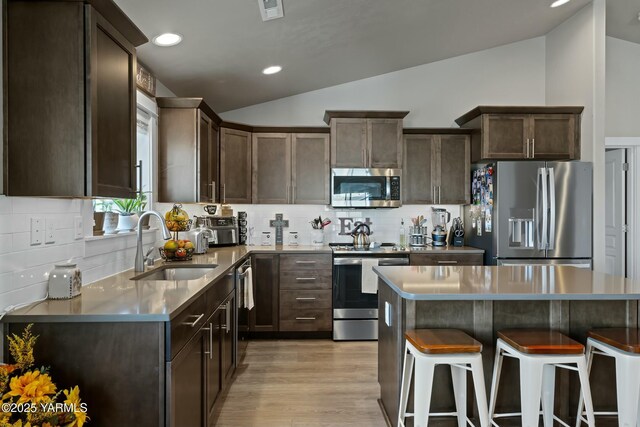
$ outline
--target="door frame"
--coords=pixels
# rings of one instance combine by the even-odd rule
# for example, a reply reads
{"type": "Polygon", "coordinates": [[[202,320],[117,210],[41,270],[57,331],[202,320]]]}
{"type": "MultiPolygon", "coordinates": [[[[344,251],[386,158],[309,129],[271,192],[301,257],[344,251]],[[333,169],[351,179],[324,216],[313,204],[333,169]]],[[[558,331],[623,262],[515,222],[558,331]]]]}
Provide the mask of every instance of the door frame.
{"type": "Polygon", "coordinates": [[[629,230],[626,236],[626,251],[627,277],[631,278],[640,279],[640,262],[638,262],[640,255],[640,221],[637,217],[640,212],[640,198],[637,193],[640,189],[640,137],[607,137],[605,140],[605,149],[613,149],[617,148],[626,149],[626,157],[629,164],[629,170],[627,174],[626,191],[627,223],[629,230]]]}

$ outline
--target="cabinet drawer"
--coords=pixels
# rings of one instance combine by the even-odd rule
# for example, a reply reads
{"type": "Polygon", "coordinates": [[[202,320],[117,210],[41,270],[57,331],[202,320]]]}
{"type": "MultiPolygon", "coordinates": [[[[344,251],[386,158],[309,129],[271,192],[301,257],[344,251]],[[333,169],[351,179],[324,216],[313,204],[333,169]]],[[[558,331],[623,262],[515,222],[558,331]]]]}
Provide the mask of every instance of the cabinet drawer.
{"type": "Polygon", "coordinates": [[[332,326],[331,309],[290,309],[283,307],[280,312],[280,331],[332,331],[332,326]]]}
{"type": "Polygon", "coordinates": [[[330,255],[300,254],[302,255],[280,255],[280,267],[281,271],[317,270],[322,270],[326,269],[331,270],[332,266],[332,260],[330,255]]]}
{"type": "Polygon", "coordinates": [[[332,292],[329,290],[294,290],[292,291],[280,291],[280,303],[281,311],[284,309],[315,309],[332,308],[332,292]]]}
{"type": "Polygon", "coordinates": [[[280,289],[286,290],[293,289],[320,290],[324,290],[331,289],[332,285],[332,270],[330,268],[323,270],[314,270],[282,271],[280,274],[280,289]]]}
{"type": "Polygon", "coordinates": [[[171,360],[178,353],[189,340],[200,328],[204,324],[207,319],[207,310],[205,296],[199,298],[185,309],[175,318],[170,323],[170,329],[169,336],[167,340],[170,344],[170,354],[171,360]]]}
{"type": "Polygon", "coordinates": [[[483,254],[410,254],[410,264],[413,265],[431,266],[454,265],[483,265],[483,254]]]}

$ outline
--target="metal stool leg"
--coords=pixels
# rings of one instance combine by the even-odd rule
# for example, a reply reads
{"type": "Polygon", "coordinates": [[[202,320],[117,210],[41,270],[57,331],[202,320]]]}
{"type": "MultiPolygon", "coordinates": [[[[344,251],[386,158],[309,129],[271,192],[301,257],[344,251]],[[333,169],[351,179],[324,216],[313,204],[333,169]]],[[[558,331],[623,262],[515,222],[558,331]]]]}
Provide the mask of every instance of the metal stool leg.
{"type": "Polygon", "coordinates": [[[616,358],[616,381],[618,405],[619,426],[624,427],[635,427],[639,424],[638,416],[640,392],[640,366],[637,361],[632,360],[628,357],[621,356],[616,358]]]}
{"type": "Polygon", "coordinates": [[[414,362],[414,357],[409,350],[405,348],[405,355],[404,360],[402,381],[401,390],[399,409],[398,416],[398,422],[397,424],[399,427],[404,425],[407,403],[411,384],[414,362]]]}
{"type": "Polygon", "coordinates": [[[589,380],[589,374],[587,370],[587,363],[585,357],[580,357],[577,362],[578,371],[581,387],[581,394],[583,398],[587,414],[588,426],[591,427],[595,427],[595,419],[590,387],[589,380]]]}
{"type": "Polygon", "coordinates": [[[496,349],[492,379],[491,392],[489,408],[489,419],[493,419],[493,415],[494,416],[497,397],[499,383],[503,359],[501,340],[497,341],[496,349]]]}
{"type": "MultiPolygon", "coordinates": [[[[585,355],[587,359],[587,373],[590,374],[591,369],[593,361],[593,355],[594,348],[592,343],[590,339],[588,339],[587,342],[585,355]]],[[[577,414],[576,421],[576,427],[581,427],[582,423],[582,414],[584,406],[584,400],[581,392],[580,394],[577,414]]]]}
{"type": "Polygon", "coordinates": [[[467,425],[466,418],[467,420],[467,372],[466,370],[455,365],[450,365],[456,408],[458,423],[458,427],[466,427],[467,425]]]}
{"type": "Polygon", "coordinates": [[[471,362],[472,371],[472,375],[474,383],[474,387],[481,427],[489,427],[489,414],[487,406],[486,391],[483,369],[482,359],[481,354],[471,362]]]}
{"type": "Polygon", "coordinates": [[[538,427],[539,423],[540,403],[541,399],[543,368],[543,364],[536,361],[527,362],[522,359],[520,361],[520,379],[521,407],[522,413],[521,417],[522,423],[522,427],[538,427]]]}
{"type": "Polygon", "coordinates": [[[435,364],[433,362],[420,358],[415,361],[415,376],[416,380],[414,383],[414,427],[427,427],[428,423],[431,397],[435,364]]]}
{"type": "Polygon", "coordinates": [[[546,364],[543,368],[542,397],[543,418],[544,422],[544,427],[553,427],[554,413],[555,379],[555,365],[546,364]]]}

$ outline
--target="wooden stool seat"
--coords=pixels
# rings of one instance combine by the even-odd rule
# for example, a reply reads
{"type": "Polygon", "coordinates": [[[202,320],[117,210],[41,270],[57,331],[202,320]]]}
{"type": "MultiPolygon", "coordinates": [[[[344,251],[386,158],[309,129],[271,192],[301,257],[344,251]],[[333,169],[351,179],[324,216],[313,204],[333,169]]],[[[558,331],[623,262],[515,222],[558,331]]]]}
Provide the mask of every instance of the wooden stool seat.
{"type": "Polygon", "coordinates": [[[408,330],[405,334],[405,338],[417,349],[421,352],[427,354],[447,354],[470,353],[480,353],[482,350],[482,344],[462,331],[454,329],[418,329],[414,330],[408,330]]]}
{"type": "Polygon", "coordinates": [[[589,331],[588,336],[589,337],[626,352],[640,354],[640,329],[636,328],[607,328],[605,329],[597,329],[589,331]]]}
{"type": "Polygon", "coordinates": [[[530,354],[584,354],[584,346],[580,343],[559,332],[550,330],[522,329],[506,330],[498,331],[498,337],[521,353],[530,354]]]}

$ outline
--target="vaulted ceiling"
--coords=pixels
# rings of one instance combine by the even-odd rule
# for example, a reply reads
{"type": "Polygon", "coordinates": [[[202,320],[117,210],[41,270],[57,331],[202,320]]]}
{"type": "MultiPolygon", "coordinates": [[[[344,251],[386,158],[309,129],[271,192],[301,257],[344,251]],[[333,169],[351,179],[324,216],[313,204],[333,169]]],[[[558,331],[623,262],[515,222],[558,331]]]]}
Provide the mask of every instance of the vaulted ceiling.
{"type": "MultiPolygon", "coordinates": [[[[178,32],[185,38],[178,46],[164,48],[148,43],[138,48],[139,60],[152,70],[161,81],[179,96],[202,96],[218,113],[271,100],[461,55],[543,35],[574,14],[591,0],[574,0],[564,6],[552,9],[549,0],[284,0],[284,18],[262,22],[257,0],[115,0],[119,6],[150,39],[163,32],[178,32]],[[261,69],[274,64],[282,65],[284,71],[271,76],[262,75],[261,69]]],[[[625,3],[627,9],[638,8],[637,0],[609,0],[609,3],[625,3]]],[[[619,11],[615,19],[624,21],[627,11],[619,11]]],[[[637,21],[627,25],[635,28],[640,43],[637,21]]],[[[634,28],[626,28],[621,34],[633,33],[634,28]]]]}

